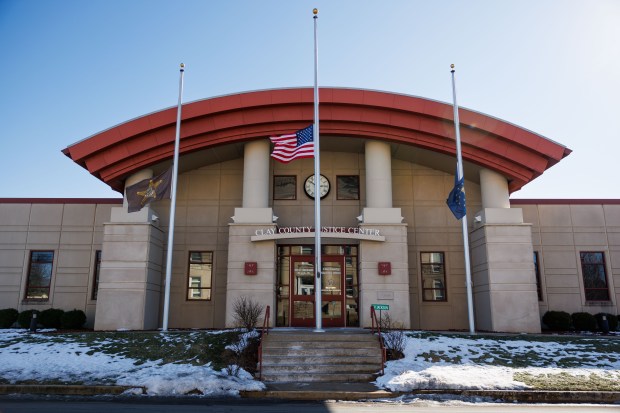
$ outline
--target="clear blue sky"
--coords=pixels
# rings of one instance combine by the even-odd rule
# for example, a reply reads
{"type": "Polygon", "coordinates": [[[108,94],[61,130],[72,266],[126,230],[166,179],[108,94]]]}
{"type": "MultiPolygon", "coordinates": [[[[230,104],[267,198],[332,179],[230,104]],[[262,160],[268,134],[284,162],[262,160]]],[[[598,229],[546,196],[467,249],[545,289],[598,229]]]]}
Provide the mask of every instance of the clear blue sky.
{"type": "Polygon", "coordinates": [[[3,181],[0,197],[116,197],[120,196],[61,153],[62,148],[114,125],[177,104],[178,63],[186,63],[184,101],[258,89],[313,85],[312,7],[319,7],[319,85],[385,90],[451,102],[450,63],[457,64],[458,104],[522,126],[573,149],[573,154],[512,196],[516,198],[620,198],[617,161],[620,148],[620,0],[432,1],[288,0],[284,1],[38,0],[0,0],[0,127],[1,134],[0,171],[3,181]]]}

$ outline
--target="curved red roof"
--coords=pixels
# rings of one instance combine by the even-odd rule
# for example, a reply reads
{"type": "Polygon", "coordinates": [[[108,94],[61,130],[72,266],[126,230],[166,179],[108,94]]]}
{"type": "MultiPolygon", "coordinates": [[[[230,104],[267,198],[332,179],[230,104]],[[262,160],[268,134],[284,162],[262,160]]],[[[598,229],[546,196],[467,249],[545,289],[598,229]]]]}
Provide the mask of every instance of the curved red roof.
{"type": "MultiPolygon", "coordinates": [[[[453,121],[453,109],[451,105],[418,97],[385,92],[355,89],[320,88],[320,127],[321,135],[367,138],[410,145],[454,156],[456,152],[453,121]]],[[[291,88],[240,93],[183,104],[180,146],[180,155],[214,146],[244,141],[292,132],[308,125],[313,120],[313,88],[291,88]]],[[[177,107],[172,107],[131,120],[94,135],[64,149],[63,153],[116,190],[122,192],[125,178],[140,170],[173,157],[177,107]]],[[[508,178],[511,192],[519,189],[569,154],[571,150],[532,132],[487,115],[459,108],[463,160],[497,171],[508,178]]]]}

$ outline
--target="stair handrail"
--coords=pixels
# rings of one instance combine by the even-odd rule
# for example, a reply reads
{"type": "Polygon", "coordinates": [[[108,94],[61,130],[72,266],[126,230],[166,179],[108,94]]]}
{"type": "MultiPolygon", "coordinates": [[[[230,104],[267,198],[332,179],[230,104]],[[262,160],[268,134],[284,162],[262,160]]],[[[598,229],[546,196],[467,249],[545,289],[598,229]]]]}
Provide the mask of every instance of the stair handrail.
{"type": "Polygon", "coordinates": [[[370,313],[372,325],[372,329],[371,330],[374,335],[375,329],[375,324],[378,334],[382,357],[381,372],[382,376],[384,373],[384,366],[386,362],[387,357],[383,337],[381,333],[381,327],[377,317],[375,308],[371,305],[370,309],[370,313]]]}
{"type": "Polygon", "coordinates": [[[263,325],[261,331],[261,338],[258,350],[259,366],[259,380],[262,380],[262,350],[263,340],[265,336],[269,334],[270,314],[270,307],[271,306],[267,305],[265,311],[265,315],[263,325]]]}

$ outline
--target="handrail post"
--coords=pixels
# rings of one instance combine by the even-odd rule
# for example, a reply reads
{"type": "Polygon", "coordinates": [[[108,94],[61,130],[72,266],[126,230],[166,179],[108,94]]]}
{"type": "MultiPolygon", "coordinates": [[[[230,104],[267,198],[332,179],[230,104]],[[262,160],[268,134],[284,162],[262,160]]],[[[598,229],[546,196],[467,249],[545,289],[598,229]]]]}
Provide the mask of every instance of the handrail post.
{"type": "Polygon", "coordinates": [[[259,380],[262,380],[262,350],[263,338],[268,335],[270,320],[270,307],[271,306],[267,305],[265,311],[265,316],[263,324],[261,331],[261,339],[258,350],[259,366],[259,380]]]}
{"type": "Polygon", "coordinates": [[[375,323],[376,323],[382,357],[381,373],[384,374],[384,367],[387,358],[386,351],[381,333],[381,327],[377,319],[375,308],[371,305],[370,309],[370,313],[372,326],[372,333],[374,334],[375,323]]]}

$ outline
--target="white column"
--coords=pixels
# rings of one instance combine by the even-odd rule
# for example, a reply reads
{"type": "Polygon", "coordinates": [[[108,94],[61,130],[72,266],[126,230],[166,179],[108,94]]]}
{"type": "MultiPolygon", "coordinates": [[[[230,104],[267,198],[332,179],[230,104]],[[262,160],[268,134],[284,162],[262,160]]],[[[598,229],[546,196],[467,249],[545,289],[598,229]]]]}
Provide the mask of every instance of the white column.
{"type": "Polygon", "coordinates": [[[244,167],[243,190],[243,208],[268,208],[269,192],[269,152],[270,146],[268,140],[257,140],[245,144],[244,151],[244,167]]]}
{"type": "Polygon", "coordinates": [[[365,147],[366,186],[366,208],[392,208],[392,182],[391,159],[391,153],[390,144],[376,141],[367,141],[365,147]]]}
{"type": "Polygon", "coordinates": [[[496,172],[486,169],[481,169],[479,174],[480,176],[480,182],[482,202],[482,208],[510,208],[508,183],[506,178],[496,172]]]}

